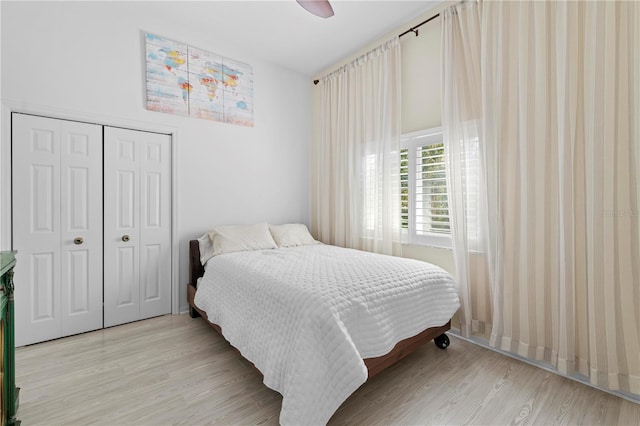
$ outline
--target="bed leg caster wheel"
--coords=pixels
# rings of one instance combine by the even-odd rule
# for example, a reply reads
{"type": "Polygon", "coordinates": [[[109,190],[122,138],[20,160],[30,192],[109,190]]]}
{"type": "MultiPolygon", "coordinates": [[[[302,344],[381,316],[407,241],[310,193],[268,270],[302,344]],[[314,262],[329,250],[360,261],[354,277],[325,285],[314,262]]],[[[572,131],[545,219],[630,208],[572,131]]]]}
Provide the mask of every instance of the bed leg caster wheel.
{"type": "Polygon", "coordinates": [[[444,350],[445,349],[450,345],[450,341],[447,335],[443,333],[435,338],[434,337],[434,342],[437,347],[444,350]]]}

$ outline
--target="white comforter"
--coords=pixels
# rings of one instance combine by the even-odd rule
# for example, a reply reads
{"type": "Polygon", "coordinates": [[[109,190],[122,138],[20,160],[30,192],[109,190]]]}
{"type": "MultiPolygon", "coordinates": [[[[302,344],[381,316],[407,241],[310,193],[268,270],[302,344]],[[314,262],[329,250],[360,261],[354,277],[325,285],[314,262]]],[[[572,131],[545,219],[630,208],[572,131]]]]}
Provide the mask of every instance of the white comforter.
{"type": "Polygon", "coordinates": [[[427,328],[445,324],[459,307],[458,296],[451,276],[436,266],[423,262],[318,244],[299,247],[225,254],[210,259],[195,297],[195,304],[206,312],[210,321],[221,326],[225,338],[263,373],[265,385],[283,394],[280,424],[325,424],[339,407],[367,378],[367,370],[362,359],[385,355],[401,340],[415,335],[427,328]]]}

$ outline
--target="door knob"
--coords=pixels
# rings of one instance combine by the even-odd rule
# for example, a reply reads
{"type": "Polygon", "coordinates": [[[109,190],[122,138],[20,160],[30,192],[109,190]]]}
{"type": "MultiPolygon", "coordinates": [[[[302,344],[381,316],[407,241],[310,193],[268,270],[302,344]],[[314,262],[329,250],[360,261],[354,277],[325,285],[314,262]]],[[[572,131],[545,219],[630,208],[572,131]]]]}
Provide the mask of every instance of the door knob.
{"type": "Polygon", "coordinates": [[[128,242],[130,240],[130,236],[128,235],[123,235],[121,239],[123,240],[121,241],[128,242]]]}
{"type": "Polygon", "coordinates": [[[84,241],[82,237],[77,237],[73,239],[74,243],[74,244],[78,245],[83,244],[84,241]]]}

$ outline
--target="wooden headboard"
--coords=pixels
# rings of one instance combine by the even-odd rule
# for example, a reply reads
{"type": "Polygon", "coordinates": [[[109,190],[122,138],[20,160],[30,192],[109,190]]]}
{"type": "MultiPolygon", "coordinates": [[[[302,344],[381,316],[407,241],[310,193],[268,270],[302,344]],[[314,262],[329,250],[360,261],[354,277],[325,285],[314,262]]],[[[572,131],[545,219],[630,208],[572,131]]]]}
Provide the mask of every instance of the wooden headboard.
{"type": "Polygon", "coordinates": [[[200,255],[199,244],[197,240],[189,240],[189,284],[196,288],[197,284],[197,279],[203,276],[204,272],[204,268],[200,261],[200,255]]]}

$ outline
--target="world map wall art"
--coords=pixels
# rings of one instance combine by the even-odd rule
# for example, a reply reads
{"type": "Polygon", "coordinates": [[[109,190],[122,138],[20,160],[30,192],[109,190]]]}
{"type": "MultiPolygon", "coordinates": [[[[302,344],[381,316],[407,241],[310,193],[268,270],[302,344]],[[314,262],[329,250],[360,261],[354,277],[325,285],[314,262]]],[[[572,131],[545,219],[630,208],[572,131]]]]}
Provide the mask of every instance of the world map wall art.
{"type": "Polygon", "coordinates": [[[185,44],[147,33],[145,37],[146,41],[146,68],[147,102],[146,106],[148,110],[206,119],[246,126],[253,127],[253,71],[250,65],[220,56],[185,44]]]}

